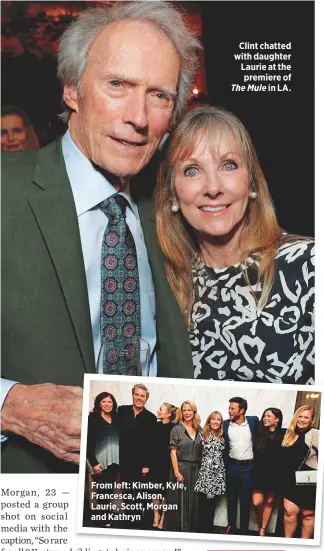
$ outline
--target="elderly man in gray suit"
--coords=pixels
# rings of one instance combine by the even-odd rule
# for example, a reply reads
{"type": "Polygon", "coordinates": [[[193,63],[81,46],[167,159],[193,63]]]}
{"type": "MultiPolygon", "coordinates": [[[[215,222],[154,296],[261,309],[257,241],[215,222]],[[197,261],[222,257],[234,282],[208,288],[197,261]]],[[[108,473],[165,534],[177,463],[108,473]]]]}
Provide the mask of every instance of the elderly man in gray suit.
{"type": "Polygon", "coordinates": [[[131,251],[121,269],[131,270],[132,276],[123,282],[130,298],[125,305],[126,321],[116,341],[121,347],[134,332],[149,342],[152,351],[150,375],[192,377],[192,364],[187,335],[179,309],[166,281],[163,258],[157,244],[149,192],[154,184],[154,172],[142,172],[156,151],[163,137],[182,112],[198,62],[199,43],[174,6],[160,1],[150,2],[123,2],[87,10],[63,34],[58,57],[58,74],[63,86],[64,116],[69,129],[62,139],[40,150],[5,154],[3,160],[3,260],[3,296],[2,429],[7,435],[2,454],[3,472],[69,472],[79,461],[82,386],[84,373],[93,373],[103,334],[113,339],[115,334],[112,268],[115,258],[111,251],[114,235],[110,233],[111,216],[118,211],[118,223],[124,232],[123,252],[127,244],[131,251]],[[103,260],[110,279],[102,282],[103,260]],[[102,295],[108,292],[108,301],[102,306],[102,295]],[[109,246],[104,256],[104,244],[109,246]],[[129,180],[138,174],[137,181],[129,180]]]}

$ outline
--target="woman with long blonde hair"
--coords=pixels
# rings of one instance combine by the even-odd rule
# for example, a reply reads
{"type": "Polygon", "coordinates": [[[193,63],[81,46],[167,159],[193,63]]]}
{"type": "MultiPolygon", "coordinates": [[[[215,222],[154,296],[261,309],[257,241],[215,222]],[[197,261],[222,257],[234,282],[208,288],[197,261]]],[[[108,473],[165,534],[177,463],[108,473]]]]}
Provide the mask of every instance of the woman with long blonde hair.
{"type": "Polygon", "coordinates": [[[311,406],[305,405],[297,409],[282,442],[282,451],[283,473],[282,481],[284,502],[284,525],[285,537],[292,538],[296,531],[298,523],[298,516],[301,515],[301,538],[309,539],[313,537],[314,529],[316,490],[316,484],[297,485],[296,471],[317,471],[318,461],[319,431],[312,427],[315,416],[315,411],[311,406]]]}
{"type": "Polygon", "coordinates": [[[180,407],[181,413],[181,420],[179,424],[172,429],[170,439],[171,464],[172,464],[170,481],[174,485],[167,494],[167,503],[173,506],[166,514],[166,530],[185,532],[197,532],[199,527],[198,509],[199,511],[198,495],[194,490],[197,479],[202,447],[202,439],[200,423],[200,417],[198,414],[196,404],[190,400],[185,400],[180,407]]]}
{"type": "Polygon", "coordinates": [[[169,283],[181,309],[188,328],[192,351],[194,377],[209,379],[293,383],[310,383],[314,376],[313,339],[313,309],[314,295],[313,242],[309,239],[286,234],[279,227],[269,191],[251,140],[244,126],[231,112],[215,107],[200,107],[187,113],[173,133],[163,162],[160,168],[156,196],[156,214],[158,238],[166,260],[166,271],[169,283]]]}
{"type": "Polygon", "coordinates": [[[160,488],[158,493],[162,494],[163,498],[153,500],[153,508],[154,514],[153,523],[153,527],[162,530],[164,526],[165,513],[166,509],[166,484],[169,479],[169,474],[171,466],[170,449],[169,451],[170,435],[173,427],[179,423],[181,416],[181,410],[176,406],[167,402],[163,402],[157,412],[157,417],[158,421],[154,433],[154,455],[155,457],[151,471],[151,480],[160,483],[160,488]]]}
{"type": "Polygon", "coordinates": [[[208,415],[203,430],[203,446],[201,466],[199,470],[198,477],[195,487],[195,491],[199,493],[200,532],[208,533],[212,533],[215,509],[220,497],[225,494],[226,486],[226,477],[224,459],[225,441],[223,437],[223,419],[222,414],[218,411],[213,411],[208,415]]]}

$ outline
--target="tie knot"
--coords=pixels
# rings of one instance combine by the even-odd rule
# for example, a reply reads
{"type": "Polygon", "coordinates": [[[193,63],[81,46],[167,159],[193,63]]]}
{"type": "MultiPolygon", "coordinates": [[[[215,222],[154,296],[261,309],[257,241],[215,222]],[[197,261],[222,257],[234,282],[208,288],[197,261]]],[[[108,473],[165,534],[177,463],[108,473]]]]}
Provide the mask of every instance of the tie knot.
{"type": "Polygon", "coordinates": [[[126,207],[128,205],[128,201],[122,196],[118,194],[112,196],[105,200],[100,203],[99,206],[106,216],[116,218],[121,217],[125,217],[126,207]]]}

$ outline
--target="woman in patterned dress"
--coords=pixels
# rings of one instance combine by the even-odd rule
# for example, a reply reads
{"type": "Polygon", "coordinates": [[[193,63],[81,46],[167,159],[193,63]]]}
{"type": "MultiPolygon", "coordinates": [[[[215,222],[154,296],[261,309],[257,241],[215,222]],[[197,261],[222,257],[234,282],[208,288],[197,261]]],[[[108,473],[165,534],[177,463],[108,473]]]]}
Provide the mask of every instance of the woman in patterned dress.
{"type": "Polygon", "coordinates": [[[303,384],[314,383],[314,332],[313,317],[314,295],[313,240],[288,234],[279,227],[267,185],[249,135],[240,121],[228,111],[214,107],[200,107],[187,113],[172,134],[165,158],[160,169],[156,200],[156,214],[158,238],[166,260],[167,277],[187,323],[192,351],[194,377],[208,379],[303,384]]]}
{"type": "Polygon", "coordinates": [[[226,486],[226,475],[223,454],[224,456],[225,442],[223,436],[223,418],[220,412],[214,410],[207,418],[203,431],[203,444],[202,461],[194,491],[199,492],[200,532],[208,533],[212,533],[215,509],[220,497],[225,494],[226,486]]]}
{"type": "Polygon", "coordinates": [[[280,409],[273,407],[269,407],[264,412],[261,419],[255,448],[254,467],[254,489],[252,499],[254,507],[255,506],[260,526],[259,536],[266,536],[266,529],[272,513],[273,505],[276,496],[280,494],[281,479],[278,475],[282,468],[280,450],[285,431],[282,427],[282,423],[283,415],[280,409]]]}

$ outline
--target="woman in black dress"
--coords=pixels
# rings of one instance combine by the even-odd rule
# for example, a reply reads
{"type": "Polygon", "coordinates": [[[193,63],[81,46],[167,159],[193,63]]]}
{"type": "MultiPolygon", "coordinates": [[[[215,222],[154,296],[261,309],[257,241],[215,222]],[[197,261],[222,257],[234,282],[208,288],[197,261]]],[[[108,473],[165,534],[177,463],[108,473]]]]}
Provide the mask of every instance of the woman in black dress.
{"type": "MultiPolygon", "coordinates": [[[[91,466],[96,482],[101,483],[112,484],[116,481],[119,468],[119,434],[116,420],[117,408],[117,404],[113,395],[108,392],[103,392],[96,396],[93,409],[90,413],[88,419],[87,458],[91,466]]],[[[104,526],[110,527],[109,523],[104,526]]],[[[107,486],[107,490],[111,489],[107,486]]]]}
{"type": "Polygon", "coordinates": [[[179,422],[181,414],[180,409],[170,403],[164,402],[160,407],[157,413],[158,422],[155,431],[155,455],[154,466],[152,470],[152,479],[156,482],[160,482],[162,485],[162,489],[157,492],[163,495],[163,500],[153,500],[154,513],[153,528],[163,529],[165,516],[166,492],[166,484],[169,479],[169,474],[171,466],[171,462],[169,446],[170,442],[170,436],[172,428],[179,422]]]}
{"type": "Polygon", "coordinates": [[[197,481],[202,449],[202,436],[199,417],[196,404],[189,400],[185,400],[181,406],[181,422],[172,429],[170,439],[171,461],[172,467],[170,471],[171,475],[169,481],[175,484],[174,489],[167,492],[167,504],[171,504],[174,508],[167,511],[166,520],[166,529],[169,530],[183,532],[197,532],[199,527],[199,512],[198,493],[193,490],[197,481]]]}
{"type": "Polygon", "coordinates": [[[253,504],[255,506],[260,526],[260,536],[266,536],[266,529],[272,513],[273,505],[276,495],[278,495],[280,487],[280,481],[277,474],[281,471],[280,454],[281,444],[286,430],[282,429],[282,422],[283,416],[281,410],[274,407],[270,407],[265,410],[260,421],[258,438],[256,442],[255,455],[253,504]]]}
{"type": "Polygon", "coordinates": [[[203,442],[202,461],[195,487],[195,491],[199,494],[200,531],[206,533],[211,533],[213,530],[213,524],[215,509],[220,497],[225,494],[226,486],[226,477],[224,459],[225,442],[223,436],[223,419],[221,413],[217,411],[213,411],[207,418],[203,431],[203,442]]]}
{"type": "Polygon", "coordinates": [[[301,514],[301,538],[309,539],[313,537],[314,529],[316,490],[316,484],[298,486],[296,483],[296,471],[317,470],[318,453],[319,433],[317,429],[312,428],[315,415],[315,410],[311,407],[306,405],[297,409],[282,442],[283,480],[284,512],[284,525],[285,537],[293,538],[298,522],[298,515],[301,514]]]}

